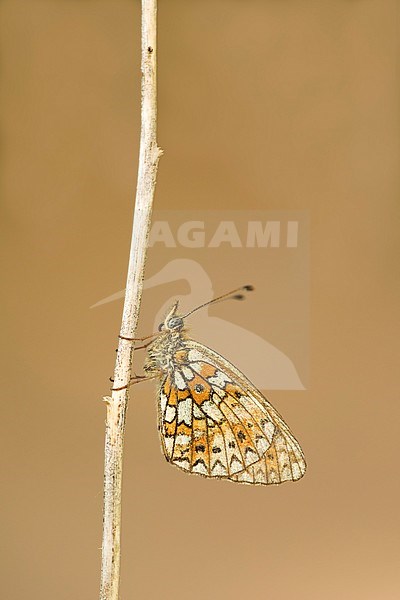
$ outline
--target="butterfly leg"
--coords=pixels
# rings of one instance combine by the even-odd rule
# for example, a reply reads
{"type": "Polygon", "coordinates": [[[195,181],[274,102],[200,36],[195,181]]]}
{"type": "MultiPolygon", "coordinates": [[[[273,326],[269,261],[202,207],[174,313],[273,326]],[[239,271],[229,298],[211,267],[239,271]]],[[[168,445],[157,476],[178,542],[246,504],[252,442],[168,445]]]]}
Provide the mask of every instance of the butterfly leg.
{"type": "MultiPolygon", "coordinates": [[[[135,342],[138,341],[143,341],[156,336],[160,334],[157,332],[141,338],[130,338],[123,336],[119,335],[119,338],[123,340],[135,342]]],[[[154,340],[150,339],[150,341],[140,346],[135,347],[134,350],[137,350],[147,348],[153,341],[154,340]]]]}
{"type": "Polygon", "coordinates": [[[125,389],[126,389],[132,385],[145,381],[153,379],[159,376],[158,375],[158,374],[150,376],[144,375],[136,375],[130,379],[129,383],[125,385],[118,388],[111,388],[111,391],[121,391],[125,389]]]}
{"type": "Polygon", "coordinates": [[[118,337],[123,340],[130,341],[134,341],[132,342],[139,341],[143,341],[156,336],[159,335],[159,332],[155,332],[147,336],[139,338],[131,338],[120,335],[118,337]]]}
{"type": "MultiPolygon", "coordinates": [[[[145,344],[142,345],[134,348],[134,350],[138,350],[146,348],[151,344],[153,340],[151,340],[145,344]]],[[[147,379],[150,377],[146,376],[141,376],[135,375],[131,380],[136,378],[140,380],[143,379],[147,379]]],[[[110,377],[109,380],[114,383],[114,379],[110,377]]],[[[146,339],[151,336],[147,336],[147,338],[137,338],[138,340],[142,339],[146,339]]],[[[133,341],[136,339],[132,338],[133,339],[128,341],[133,341]]],[[[120,338],[123,339],[128,339],[126,338],[120,338]]],[[[118,351],[118,349],[115,350],[118,351]]]]}
{"type": "MultiPolygon", "coordinates": [[[[148,376],[143,376],[135,374],[131,377],[131,381],[138,379],[148,378],[146,377],[148,376]]],[[[109,381],[113,383],[114,382],[114,378],[110,377],[109,376],[109,381]]]]}
{"type": "MultiPolygon", "coordinates": [[[[152,342],[154,340],[150,340],[150,341],[145,344],[144,344],[140,346],[136,346],[135,345],[134,350],[138,350],[147,348],[152,342]]],[[[118,352],[118,348],[114,351],[118,352]]],[[[132,340],[128,340],[131,341],[135,341],[133,338],[132,340]]],[[[120,338],[123,339],[128,339],[126,338],[120,338]]]]}
{"type": "Polygon", "coordinates": [[[134,349],[135,351],[138,350],[147,348],[152,342],[153,340],[149,341],[151,342],[147,342],[147,343],[140,346],[135,346],[134,349]]]}

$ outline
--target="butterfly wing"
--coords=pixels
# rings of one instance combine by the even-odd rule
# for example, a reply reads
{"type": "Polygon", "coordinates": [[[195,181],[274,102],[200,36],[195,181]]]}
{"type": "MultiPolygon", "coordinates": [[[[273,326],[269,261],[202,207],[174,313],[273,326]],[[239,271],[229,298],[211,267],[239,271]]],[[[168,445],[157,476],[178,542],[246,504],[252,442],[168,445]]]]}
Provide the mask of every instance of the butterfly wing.
{"type": "Polygon", "coordinates": [[[303,454],[298,452],[297,448],[293,446],[287,436],[278,431],[274,435],[273,442],[267,452],[261,460],[247,468],[230,479],[239,482],[253,484],[277,484],[286,481],[295,481],[301,478],[304,474],[306,470],[306,464],[303,454]]]}
{"type": "Polygon", "coordinates": [[[306,465],[300,446],[279,414],[257,389],[239,370],[213,350],[192,340],[185,340],[184,348],[177,353],[173,371],[167,374],[160,387],[159,401],[159,426],[164,453],[167,460],[185,471],[209,477],[224,478],[237,482],[267,484],[299,479],[305,473],[306,465]]]}

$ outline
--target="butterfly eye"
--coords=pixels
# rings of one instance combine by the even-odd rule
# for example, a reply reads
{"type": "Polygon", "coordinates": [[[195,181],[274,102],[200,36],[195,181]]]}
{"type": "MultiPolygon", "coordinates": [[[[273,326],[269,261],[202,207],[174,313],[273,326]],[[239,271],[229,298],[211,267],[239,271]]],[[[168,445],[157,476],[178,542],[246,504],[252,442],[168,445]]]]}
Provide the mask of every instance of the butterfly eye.
{"type": "Polygon", "coordinates": [[[158,331],[161,331],[163,329],[164,325],[164,323],[160,323],[158,327],[158,331]]]}
{"type": "Polygon", "coordinates": [[[180,317],[173,317],[168,321],[167,325],[169,329],[177,329],[182,327],[183,325],[183,319],[180,317]]]}

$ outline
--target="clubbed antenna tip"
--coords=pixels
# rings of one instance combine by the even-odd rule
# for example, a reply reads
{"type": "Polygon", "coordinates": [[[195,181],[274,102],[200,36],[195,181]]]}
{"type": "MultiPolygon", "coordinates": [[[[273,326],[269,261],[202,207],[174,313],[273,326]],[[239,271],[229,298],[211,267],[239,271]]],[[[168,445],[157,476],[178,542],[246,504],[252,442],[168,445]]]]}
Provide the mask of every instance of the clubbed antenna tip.
{"type": "Polygon", "coordinates": [[[227,299],[244,300],[246,296],[241,293],[237,294],[236,292],[245,291],[253,291],[255,286],[250,285],[246,285],[239,288],[235,289],[227,293],[217,297],[196,307],[181,317],[183,319],[190,315],[194,312],[204,307],[227,299]]]}

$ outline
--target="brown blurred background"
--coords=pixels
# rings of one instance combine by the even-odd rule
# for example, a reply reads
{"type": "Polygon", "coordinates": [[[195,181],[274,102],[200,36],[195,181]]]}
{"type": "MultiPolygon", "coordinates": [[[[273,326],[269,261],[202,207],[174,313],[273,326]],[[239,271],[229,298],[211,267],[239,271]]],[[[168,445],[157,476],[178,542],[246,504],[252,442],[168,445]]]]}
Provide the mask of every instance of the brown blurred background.
{"type": "MultiPolygon", "coordinates": [[[[399,597],[398,349],[399,255],[398,2],[387,0],[246,0],[159,0],[159,142],[166,153],[160,164],[156,208],[309,210],[311,229],[310,383],[307,392],[270,392],[271,400],[285,416],[302,442],[310,468],[305,478],[297,483],[269,488],[242,486],[190,477],[167,465],[158,448],[153,384],[145,384],[130,405],[127,428],[123,507],[122,598],[209,599],[271,598],[309,600],[393,600],[399,597]]],[[[1,154],[3,294],[2,522],[2,595],[7,600],[97,598],[101,541],[104,408],[100,398],[108,391],[122,302],[94,311],[87,308],[99,299],[124,287],[137,163],[139,128],[139,1],[7,0],[1,1],[1,154]]]]}

